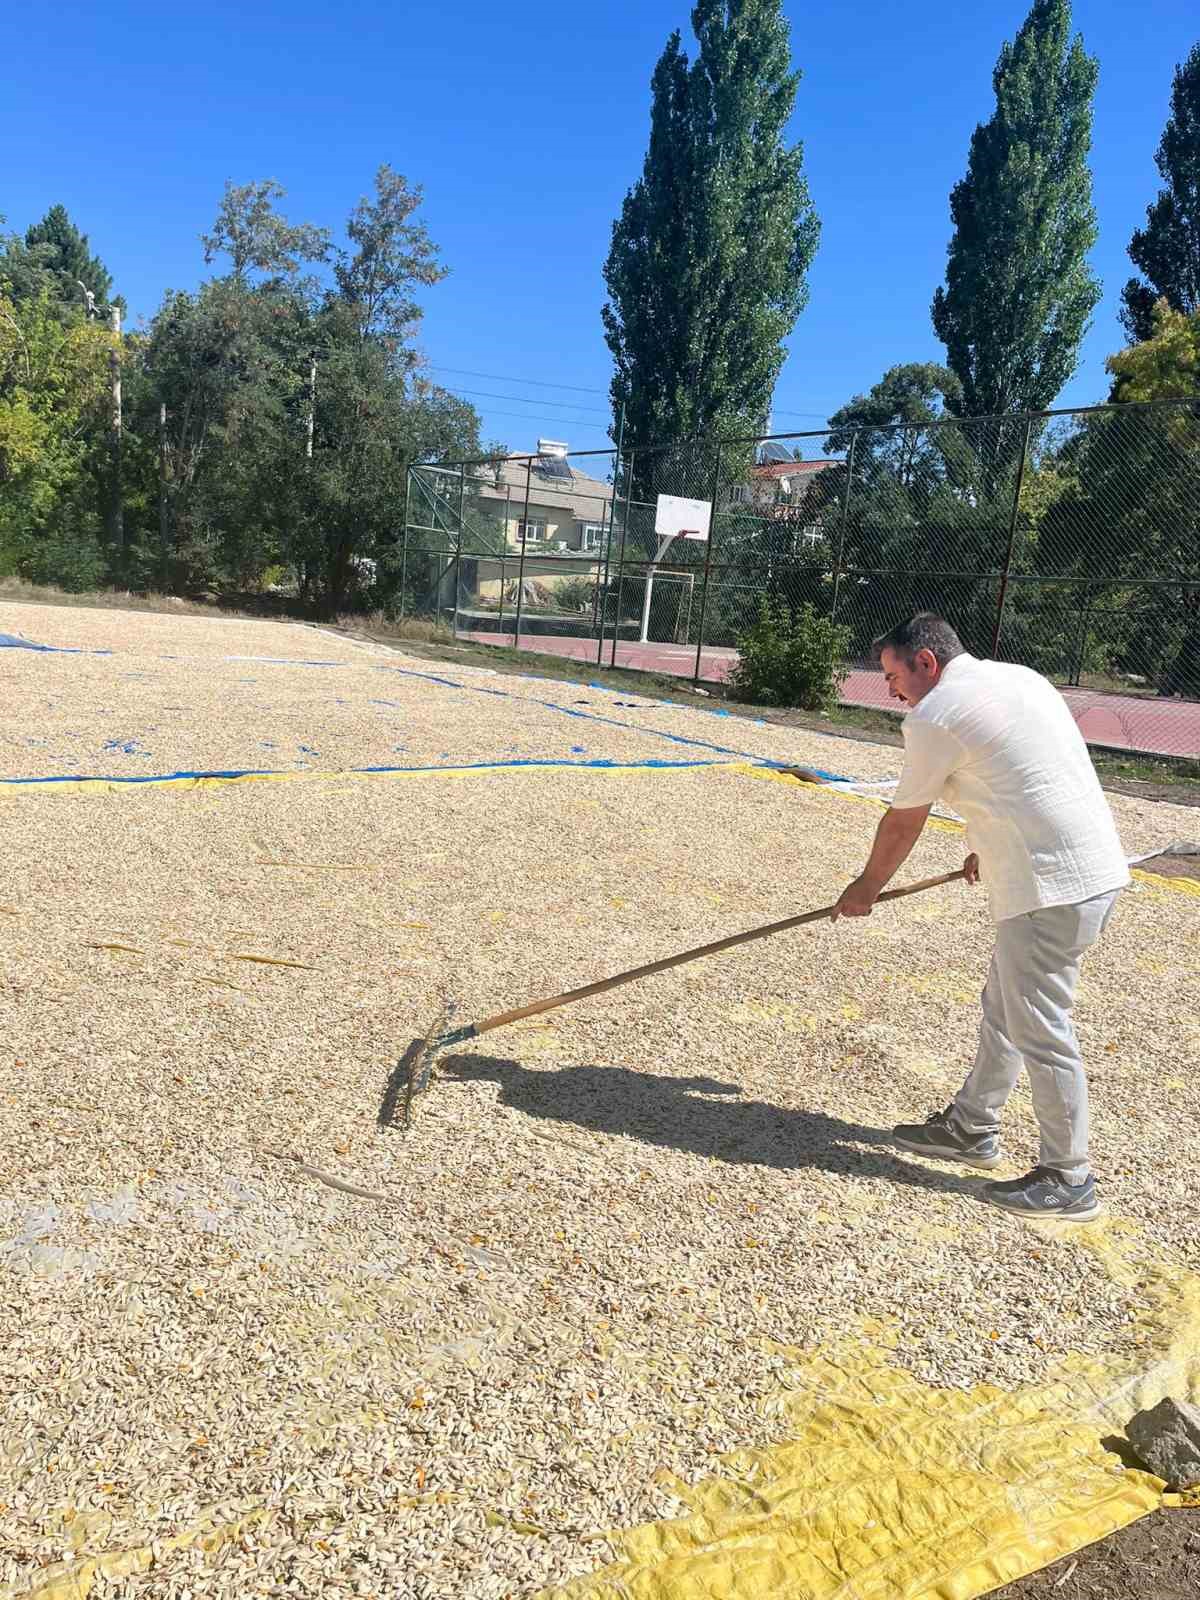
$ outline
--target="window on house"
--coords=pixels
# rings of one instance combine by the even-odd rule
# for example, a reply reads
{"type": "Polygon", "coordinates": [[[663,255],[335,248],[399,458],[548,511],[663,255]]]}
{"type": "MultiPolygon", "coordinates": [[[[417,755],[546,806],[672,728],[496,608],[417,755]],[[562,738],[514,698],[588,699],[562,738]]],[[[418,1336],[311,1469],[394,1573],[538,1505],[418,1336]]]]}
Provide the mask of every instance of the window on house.
{"type": "Polygon", "coordinates": [[[544,542],[546,533],[546,523],[530,521],[517,523],[517,534],[518,542],[529,543],[535,543],[544,542]]]}
{"type": "Polygon", "coordinates": [[[599,550],[603,547],[605,539],[605,529],[602,524],[586,523],[582,529],[582,548],[587,551],[599,550]]]}
{"type": "Polygon", "coordinates": [[[750,486],[744,483],[740,483],[732,486],[730,493],[730,502],[735,505],[748,504],[751,499],[750,486]]]}

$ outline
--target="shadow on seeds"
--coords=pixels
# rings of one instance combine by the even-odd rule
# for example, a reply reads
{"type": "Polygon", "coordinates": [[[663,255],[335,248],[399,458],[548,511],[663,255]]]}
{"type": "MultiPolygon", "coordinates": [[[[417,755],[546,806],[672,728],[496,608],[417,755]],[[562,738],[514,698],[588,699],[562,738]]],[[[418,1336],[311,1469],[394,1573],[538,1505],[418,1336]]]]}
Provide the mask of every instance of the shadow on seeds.
{"type": "Polygon", "coordinates": [[[741,1088],[707,1078],[678,1078],[601,1065],[530,1071],[515,1060],[474,1054],[444,1057],[439,1071],[446,1082],[493,1081],[499,1085],[501,1102],[531,1116],[736,1164],[754,1164],[790,1171],[808,1168],[831,1173],[873,1177],[923,1190],[977,1197],[980,1179],[907,1161],[892,1147],[890,1131],[848,1122],[822,1112],[778,1107],[764,1102],[733,1100],[741,1088]]]}

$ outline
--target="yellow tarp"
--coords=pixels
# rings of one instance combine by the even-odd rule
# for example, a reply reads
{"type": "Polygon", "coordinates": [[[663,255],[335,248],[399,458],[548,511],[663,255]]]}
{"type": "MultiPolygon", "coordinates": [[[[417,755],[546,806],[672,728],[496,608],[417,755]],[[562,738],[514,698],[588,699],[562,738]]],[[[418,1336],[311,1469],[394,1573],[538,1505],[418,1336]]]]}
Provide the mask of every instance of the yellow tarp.
{"type": "Polygon", "coordinates": [[[1079,1232],[1068,1247],[1088,1248],[1111,1275],[1143,1296],[1137,1361],[1069,1361],[1040,1385],[1009,1394],[986,1384],[965,1392],[928,1388],[892,1363],[885,1338],[839,1344],[797,1362],[781,1428],[788,1442],[725,1456],[722,1475],[694,1486],[669,1481],[691,1515],[612,1535],[622,1559],[594,1575],[545,1592],[539,1600],[972,1600],[1129,1524],[1164,1504],[1162,1481],[1125,1468],[1100,1441],[1164,1394],[1200,1396],[1200,1280],[1164,1262],[1135,1261],[1128,1247],[1131,1229],[1099,1222],[1079,1232]]]}

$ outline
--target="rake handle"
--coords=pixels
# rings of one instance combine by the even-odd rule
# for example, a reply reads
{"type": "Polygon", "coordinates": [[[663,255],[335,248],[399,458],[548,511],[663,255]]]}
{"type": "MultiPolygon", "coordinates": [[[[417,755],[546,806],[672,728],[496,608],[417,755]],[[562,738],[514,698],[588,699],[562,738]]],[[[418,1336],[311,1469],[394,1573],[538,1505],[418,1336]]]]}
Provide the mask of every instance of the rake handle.
{"type": "MultiPolygon", "coordinates": [[[[471,1037],[610,990],[619,986],[728,949],[830,917],[836,909],[836,904],[793,916],[737,934],[649,963],[540,1001],[495,1015],[473,1025],[470,1030],[471,1037]]],[[[881,893],[876,903],[898,899],[964,879],[966,870],[960,869],[881,893]]]]}

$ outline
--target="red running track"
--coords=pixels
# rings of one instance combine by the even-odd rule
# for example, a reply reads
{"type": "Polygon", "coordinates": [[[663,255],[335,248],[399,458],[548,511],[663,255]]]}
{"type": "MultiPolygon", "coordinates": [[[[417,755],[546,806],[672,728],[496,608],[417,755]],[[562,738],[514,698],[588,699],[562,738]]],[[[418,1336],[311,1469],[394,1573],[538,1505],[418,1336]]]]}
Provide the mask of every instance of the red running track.
{"type": "MultiPolygon", "coordinates": [[[[1119,695],[1081,689],[1064,689],[1063,694],[1081,731],[1089,742],[1140,753],[1200,757],[1200,702],[1119,695]]],[[[597,665],[597,640],[576,637],[523,633],[518,641],[511,632],[459,632],[459,637],[484,644],[503,645],[597,665]]],[[[696,668],[696,648],[673,644],[618,642],[615,665],[691,678],[696,668]]],[[[890,701],[880,672],[854,669],[847,678],[840,697],[845,704],[896,709],[890,701]]],[[[737,653],[733,649],[713,647],[701,651],[700,678],[716,684],[724,680],[737,653]]],[[[612,665],[612,640],[604,641],[603,665],[612,665]]]]}

